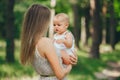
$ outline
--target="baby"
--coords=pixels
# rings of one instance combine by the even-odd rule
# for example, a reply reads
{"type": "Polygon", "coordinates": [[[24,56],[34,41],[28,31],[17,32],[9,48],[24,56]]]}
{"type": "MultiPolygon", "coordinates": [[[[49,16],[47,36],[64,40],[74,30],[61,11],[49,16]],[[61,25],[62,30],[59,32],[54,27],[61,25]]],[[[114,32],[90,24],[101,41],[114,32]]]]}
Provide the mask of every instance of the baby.
{"type": "MultiPolygon", "coordinates": [[[[54,44],[57,48],[58,49],[61,51],[61,54],[66,54],[70,55],[75,56],[75,49],[74,42],[75,42],[73,34],[69,31],[67,29],[69,26],[69,18],[67,14],[63,13],[58,13],[60,14],[55,15],[53,23],[54,23],[54,33],[55,31],[54,38],[54,44]]],[[[65,60],[64,59],[63,57],[63,63],[66,64],[70,64],[70,62],[65,60]]]]}

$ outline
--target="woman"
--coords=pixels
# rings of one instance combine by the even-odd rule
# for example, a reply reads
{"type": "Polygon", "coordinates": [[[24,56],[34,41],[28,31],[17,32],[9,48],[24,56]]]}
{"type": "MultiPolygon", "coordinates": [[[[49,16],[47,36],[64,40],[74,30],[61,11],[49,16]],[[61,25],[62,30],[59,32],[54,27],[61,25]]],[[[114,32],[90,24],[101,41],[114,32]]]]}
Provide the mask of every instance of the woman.
{"type": "Polygon", "coordinates": [[[21,45],[21,63],[24,65],[28,63],[31,63],[35,70],[39,73],[40,77],[40,80],[64,80],[66,75],[69,73],[72,67],[71,64],[72,64],[76,64],[77,60],[76,57],[70,57],[71,63],[70,65],[64,68],[62,65],[61,54],[60,56],[60,51],[56,51],[54,46],[52,40],[46,37],[45,36],[45,35],[47,32],[50,20],[50,11],[47,7],[37,4],[33,4],[28,10],[25,15],[22,28],[21,45]]]}

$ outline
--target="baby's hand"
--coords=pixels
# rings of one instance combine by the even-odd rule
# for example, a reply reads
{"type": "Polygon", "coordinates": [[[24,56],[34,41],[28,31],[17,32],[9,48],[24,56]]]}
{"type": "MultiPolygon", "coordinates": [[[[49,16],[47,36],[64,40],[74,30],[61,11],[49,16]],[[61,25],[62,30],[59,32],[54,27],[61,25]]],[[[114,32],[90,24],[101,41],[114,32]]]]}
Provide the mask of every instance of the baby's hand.
{"type": "Polygon", "coordinates": [[[71,59],[67,60],[63,58],[62,57],[63,61],[63,64],[69,65],[70,63],[71,65],[70,61],[70,60],[71,59]]]}
{"type": "Polygon", "coordinates": [[[63,43],[64,40],[63,39],[59,39],[55,41],[59,44],[63,43]]]}

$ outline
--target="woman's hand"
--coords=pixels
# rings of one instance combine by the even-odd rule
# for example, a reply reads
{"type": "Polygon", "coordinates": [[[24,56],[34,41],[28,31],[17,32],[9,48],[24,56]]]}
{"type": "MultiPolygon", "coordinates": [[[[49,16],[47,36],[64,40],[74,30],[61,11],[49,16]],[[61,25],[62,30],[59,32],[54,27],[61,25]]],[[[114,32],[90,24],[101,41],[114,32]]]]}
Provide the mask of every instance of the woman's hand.
{"type": "Polygon", "coordinates": [[[68,55],[68,53],[67,53],[63,50],[61,50],[62,55],[63,63],[67,65],[69,64],[76,65],[77,63],[78,58],[77,60],[77,54],[75,52],[74,55],[68,55]]]}
{"type": "Polygon", "coordinates": [[[66,54],[66,52],[67,51],[61,50],[63,63],[64,64],[68,65],[72,63],[69,62],[71,62],[70,57],[67,52],[66,54]]]}
{"type": "Polygon", "coordinates": [[[77,64],[77,60],[78,60],[77,56],[74,56],[70,55],[70,62],[72,65],[76,65],[77,64]]]}

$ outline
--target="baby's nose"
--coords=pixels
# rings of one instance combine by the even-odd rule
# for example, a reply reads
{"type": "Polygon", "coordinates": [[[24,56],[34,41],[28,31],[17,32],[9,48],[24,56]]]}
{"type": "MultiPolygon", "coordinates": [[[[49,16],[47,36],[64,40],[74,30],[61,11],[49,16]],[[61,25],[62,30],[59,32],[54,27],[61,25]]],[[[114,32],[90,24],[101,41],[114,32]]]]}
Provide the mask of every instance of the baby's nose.
{"type": "Polygon", "coordinates": [[[55,27],[58,28],[57,24],[55,27]]]}

